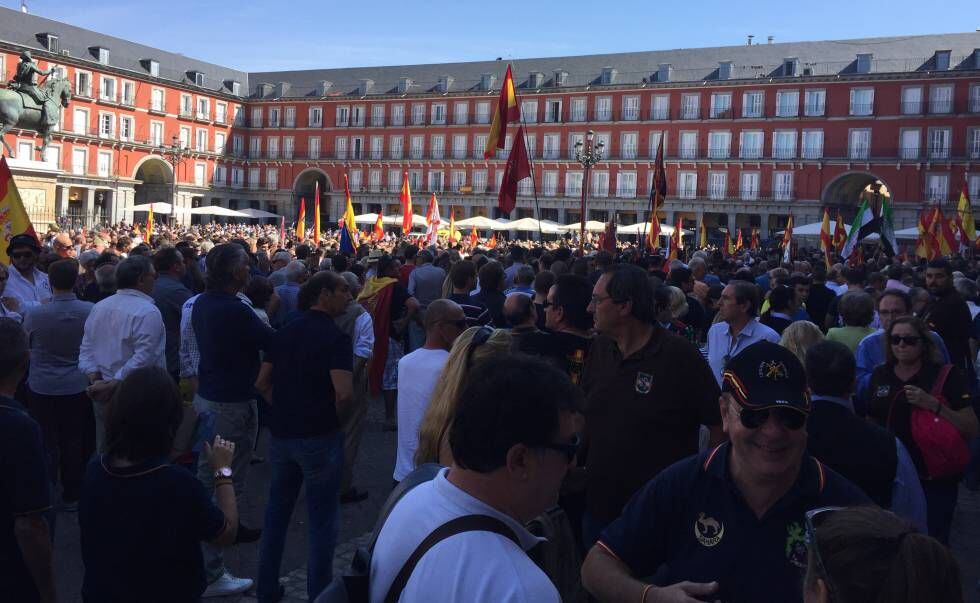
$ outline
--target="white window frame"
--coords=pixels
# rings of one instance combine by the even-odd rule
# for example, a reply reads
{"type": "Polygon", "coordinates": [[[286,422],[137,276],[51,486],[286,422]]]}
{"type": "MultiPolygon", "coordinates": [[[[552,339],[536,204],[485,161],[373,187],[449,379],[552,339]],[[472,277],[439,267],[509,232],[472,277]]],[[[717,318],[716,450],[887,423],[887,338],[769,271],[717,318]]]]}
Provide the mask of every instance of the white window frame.
{"type": "Polygon", "coordinates": [[[598,198],[608,197],[609,195],[610,172],[607,170],[592,170],[590,174],[589,189],[590,187],[589,196],[598,198]]]}
{"type": "MultiPolygon", "coordinates": [[[[193,96],[189,94],[181,94],[179,102],[179,117],[194,118],[194,109],[193,96]]],[[[254,116],[254,109],[253,114],[254,116]]]]}
{"type": "Polygon", "coordinates": [[[151,146],[161,146],[164,140],[166,131],[164,121],[152,120],[148,131],[149,133],[149,142],[151,146]],[[154,132],[156,129],[159,136],[156,136],[154,132]]]}
{"type": "Polygon", "coordinates": [[[874,115],[874,92],[876,90],[872,87],[856,87],[849,90],[849,116],[856,116],[865,117],[874,115]],[[855,98],[859,92],[870,92],[870,103],[856,103],[855,98]]]}
{"type": "MultiPolygon", "coordinates": [[[[61,165],[61,146],[52,144],[47,147],[47,148],[43,155],[41,160],[50,167],[54,169],[60,169],[61,165]]],[[[33,141],[31,141],[32,147],[33,145],[33,141]]]]}
{"type": "Polygon", "coordinates": [[[940,173],[930,172],[926,174],[925,181],[926,189],[924,192],[924,200],[928,202],[944,202],[949,200],[950,173],[946,172],[940,173]]]}
{"type": "Polygon", "coordinates": [[[924,87],[921,85],[915,85],[913,86],[904,86],[901,88],[900,107],[902,115],[921,115],[924,104],[924,87]],[[911,94],[913,91],[917,91],[919,97],[917,101],[913,101],[907,100],[907,94],[911,94]]]}
{"type": "Polygon", "coordinates": [[[786,170],[773,171],[773,199],[779,201],[788,201],[794,199],[794,172],[786,170]]]}
{"type": "Polygon", "coordinates": [[[195,131],[195,147],[194,147],[197,152],[207,152],[208,132],[207,128],[197,128],[195,131]]]}
{"type": "Polygon", "coordinates": [[[714,130],[708,132],[708,142],[707,157],[710,159],[726,159],[730,158],[731,152],[731,131],[727,130],[714,130]],[[723,136],[727,143],[722,146],[712,145],[712,139],[718,136],[723,136]]]}
{"type": "Polygon", "coordinates": [[[431,103],[430,110],[431,119],[429,125],[447,125],[447,108],[446,103],[431,103]]]}
{"type": "Polygon", "coordinates": [[[275,136],[268,138],[266,142],[266,151],[268,159],[278,159],[280,152],[279,141],[279,137],[275,136]]]}
{"type": "Polygon", "coordinates": [[[617,173],[616,190],[616,197],[621,198],[635,198],[637,193],[637,171],[621,171],[617,173]]]}
{"type": "Polygon", "coordinates": [[[612,103],[612,96],[600,96],[595,98],[594,113],[594,121],[611,121],[613,118],[612,103]]]}
{"type": "Polygon", "coordinates": [[[823,159],[824,133],[822,129],[804,129],[801,134],[800,155],[802,159],[811,160],[823,159]],[[818,149],[810,149],[807,143],[808,139],[817,137],[819,134],[820,143],[818,149]]]}
{"type": "Polygon", "coordinates": [[[321,138],[318,136],[310,136],[308,139],[308,158],[313,159],[319,159],[321,155],[321,138]]]}
{"type": "Polygon", "coordinates": [[[921,128],[900,128],[899,133],[899,139],[898,150],[900,159],[916,161],[921,157],[922,141],[922,135],[921,128]],[[906,134],[914,135],[915,141],[915,146],[906,146],[906,134]]]}
{"type": "Polygon", "coordinates": [[[481,101],[476,103],[475,122],[477,124],[490,124],[490,101],[481,101]]]}
{"type": "MultiPolygon", "coordinates": [[[[980,127],[973,127],[968,129],[967,136],[967,145],[966,154],[969,159],[980,159],[980,127]]],[[[973,201],[975,197],[971,197],[971,201],[973,201]]]]}
{"type": "Polygon", "coordinates": [[[524,123],[532,124],[537,123],[538,111],[538,100],[523,100],[521,103],[521,118],[524,123]]]}
{"type": "Polygon", "coordinates": [[[394,168],[388,170],[388,191],[391,192],[399,191],[402,183],[402,170],[398,168],[394,168]]]}
{"type": "Polygon", "coordinates": [[[206,185],[207,179],[207,163],[197,162],[194,167],[194,182],[195,186],[202,187],[206,185]]]}
{"type": "Polygon", "coordinates": [[[579,197],[582,193],[582,184],[583,172],[570,170],[565,172],[565,178],[564,195],[567,197],[579,197]]]}
{"type": "Polygon", "coordinates": [[[116,78],[104,75],[100,75],[99,100],[113,103],[117,102],[118,95],[117,80],[116,78]],[[111,85],[111,93],[107,93],[106,89],[107,85],[111,85]]]}
{"type": "Polygon", "coordinates": [[[371,127],[382,127],[386,124],[384,122],[385,116],[385,105],[381,103],[376,103],[371,105],[371,127]]]}
{"type": "Polygon", "coordinates": [[[699,131],[693,130],[681,130],[678,136],[678,147],[677,154],[680,159],[694,160],[698,158],[699,135],[699,131]],[[693,137],[693,145],[685,144],[686,141],[690,141],[693,137]]]}
{"type": "Polygon", "coordinates": [[[226,152],[227,137],[225,133],[216,131],[214,135],[214,152],[220,154],[225,154],[226,152]]]}
{"type": "Polygon", "coordinates": [[[473,158],[478,159],[483,159],[486,145],[487,144],[488,136],[484,134],[479,134],[474,136],[473,141],[473,158]]]}
{"type": "Polygon", "coordinates": [[[949,114],[953,112],[955,88],[953,84],[934,84],[929,86],[929,114],[949,114]]]}
{"type": "Polygon", "coordinates": [[[365,125],[367,116],[365,105],[354,105],[351,109],[351,125],[355,127],[362,127],[365,125]]]}
{"type": "Polygon", "coordinates": [[[119,93],[120,97],[120,103],[126,106],[131,107],[135,106],[136,94],[136,83],[131,80],[126,80],[124,79],[120,81],[119,93]],[[126,91],[127,87],[130,88],[131,94],[127,96],[126,91]]]}
{"type": "Polygon", "coordinates": [[[622,132],[620,135],[620,139],[619,143],[620,147],[620,158],[632,160],[637,159],[638,155],[638,151],[639,133],[634,131],[630,132],[622,132]]]}
{"type": "Polygon", "coordinates": [[[638,121],[640,118],[640,96],[636,95],[627,95],[622,97],[622,108],[621,121],[638,121]]]}
{"type": "Polygon", "coordinates": [[[648,133],[649,158],[655,160],[659,145],[660,140],[663,139],[664,157],[666,158],[668,154],[668,143],[669,141],[665,131],[659,131],[655,130],[648,133]]]}
{"type": "Polygon", "coordinates": [[[284,127],[292,128],[296,127],[296,107],[291,105],[284,108],[284,127]]]}
{"type": "Polygon", "coordinates": [[[153,111],[163,113],[166,111],[166,89],[157,87],[153,87],[151,90],[151,97],[150,110],[153,111]],[[159,94],[159,104],[156,103],[157,94],[159,94]]]}
{"type": "Polygon", "coordinates": [[[219,164],[215,166],[214,171],[212,177],[213,186],[218,187],[222,187],[227,186],[227,167],[219,164]]]}
{"type": "Polygon", "coordinates": [[[105,111],[100,111],[98,121],[98,137],[105,139],[112,139],[115,137],[116,129],[116,117],[113,113],[105,111]],[[107,124],[109,128],[105,128],[107,124]]]}
{"type": "Polygon", "coordinates": [[[292,136],[283,137],[283,141],[282,150],[284,159],[293,159],[295,154],[295,138],[292,136]]]}
{"type": "Polygon", "coordinates": [[[196,104],[195,108],[196,112],[196,118],[200,120],[210,120],[210,100],[205,97],[198,96],[196,99],[196,104]]]}
{"type": "Polygon", "coordinates": [[[739,159],[760,159],[763,157],[764,149],[764,130],[743,130],[740,132],[739,145],[739,159]],[[754,136],[758,135],[759,143],[758,148],[753,150],[747,149],[745,143],[746,135],[750,134],[754,136]]]}
{"type": "Polygon", "coordinates": [[[348,138],[345,136],[341,136],[334,139],[334,158],[340,160],[346,160],[348,157],[348,138]]]}
{"type": "Polygon", "coordinates": [[[129,142],[134,141],[135,133],[135,119],[131,116],[127,116],[119,116],[119,120],[118,137],[120,141],[129,142]],[[127,129],[129,133],[125,133],[127,129]]]}
{"type": "Polygon", "coordinates": [[[485,169],[476,169],[471,172],[471,187],[474,194],[482,194],[487,191],[488,175],[488,171],[485,169]]]}
{"type": "Polygon", "coordinates": [[[811,117],[815,117],[824,116],[826,112],[826,89],[818,88],[806,88],[804,96],[804,116],[811,117]],[[814,102],[813,97],[820,98],[819,103],[814,102]]]}
{"type": "Polygon", "coordinates": [[[459,101],[454,103],[453,122],[456,125],[467,125],[469,118],[469,101],[459,101]]]}
{"type": "Polygon", "coordinates": [[[971,84],[969,90],[968,112],[972,113],[980,113],[980,84],[971,84]]]}
{"type": "Polygon", "coordinates": [[[430,136],[430,157],[433,159],[445,159],[445,135],[440,134],[430,136]]]}
{"type": "Polygon", "coordinates": [[[335,127],[350,127],[350,106],[346,105],[337,105],[335,108],[335,127]]]}
{"type": "Polygon", "coordinates": [[[714,119],[731,118],[732,102],[732,92],[712,92],[710,99],[710,118],[714,119]],[[726,102],[721,102],[722,99],[726,99],[726,102]]]}
{"type": "Polygon", "coordinates": [[[758,171],[751,170],[749,171],[742,171],[739,175],[739,199],[747,201],[753,201],[759,199],[761,184],[761,173],[758,171]],[[746,180],[752,180],[751,186],[746,186],[746,180]]]}
{"type": "Polygon", "coordinates": [[[588,97],[574,97],[570,99],[570,111],[569,122],[586,122],[588,115],[588,97]]]}
{"type": "Polygon", "coordinates": [[[391,107],[391,126],[405,126],[405,104],[393,104],[391,107]]]}
{"type": "Polygon", "coordinates": [[[309,107],[308,112],[308,127],[323,127],[323,107],[319,105],[309,107]]]}
{"type": "Polygon", "coordinates": [[[104,151],[100,150],[97,154],[97,159],[96,176],[103,178],[108,178],[112,176],[113,155],[111,151],[104,151]],[[103,160],[107,160],[104,165],[103,160]]]}
{"type": "Polygon", "coordinates": [[[670,119],[670,94],[658,94],[651,97],[651,106],[650,121],[665,121],[670,119]]]}
{"type": "Polygon", "coordinates": [[[558,191],[558,180],[559,172],[555,170],[551,170],[549,171],[544,171],[542,175],[542,184],[541,193],[545,196],[556,196],[558,191]]]}
{"type": "Polygon", "coordinates": [[[467,151],[466,145],[469,137],[465,134],[453,134],[452,139],[452,159],[466,159],[467,151]]]}
{"type": "Polygon", "coordinates": [[[89,71],[76,69],[74,81],[75,81],[74,95],[83,98],[93,98],[92,93],[93,79],[92,72],[89,71]],[[86,87],[81,85],[81,80],[82,76],[86,76],[88,81],[88,86],[86,87]]]}
{"type": "Polygon", "coordinates": [[[410,125],[415,126],[425,125],[426,107],[425,103],[413,103],[411,107],[411,121],[410,125]]]}
{"type": "Polygon", "coordinates": [[[942,127],[930,127],[927,134],[928,148],[928,157],[932,160],[946,160],[950,159],[952,146],[952,128],[947,126],[942,127]],[[943,139],[944,144],[936,144],[937,137],[943,139]]]}
{"type": "Polygon", "coordinates": [[[217,102],[215,104],[215,122],[222,125],[227,123],[227,118],[228,114],[227,107],[227,103],[217,102]]]}
{"type": "Polygon", "coordinates": [[[765,93],[761,90],[748,90],[743,92],[742,97],[742,106],[741,117],[755,119],[764,117],[765,111],[765,93]],[[758,106],[754,103],[749,102],[749,98],[759,98],[758,106]]]}
{"type": "Polygon", "coordinates": [[[697,199],[697,172],[690,170],[684,170],[677,173],[677,197],[683,199],[697,199]]]}
{"type": "Polygon", "coordinates": [[[776,112],[774,116],[784,118],[792,118],[799,116],[799,109],[800,95],[798,89],[781,89],[776,91],[776,112]],[[795,103],[790,103],[789,101],[781,102],[786,98],[795,95],[795,103]]]}
{"type": "Polygon", "coordinates": [[[700,119],[700,103],[701,93],[683,93],[681,96],[681,109],[679,117],[683,120],[695,120],[700,119]]]}
{"type": "Polygon", "coordinates": [[[401,135],[394,135],[389,137],[389,142],[388,146],[389,150],[389,158],[399,160],[404,157],[404,137],[401,135]]]}
{"type": "Polygon", "coordinates": [[[88,149],[77,146],[72,148],[71,163],[71,173],[75,175],[85,175],[88,170],[88,149]],[[78,158],[81,158],[80,162],[78,158]]]}
{"type": "Polygon", "coordinates": [[[797,154],[798,135],[796,130],[791,130],[779,129],[773,131],[772,140],[772,159],[795,159],[797,154]],[[786,135],[792,133],[792,146],[787,145],[777,146],[777,141],[781,135],[786,135]]]}
{"type": "Polygon", "coordinates": [[[727,180],[728,172],[724,171],[708,171],[708,198],[711,200],[722,200],[726,198],[727,194],[727,180]]]}
{"type": "Polygon", "coordinates": [[[854,160],[866,160],[870,159],[871,153],[871,128],[852,128],[848,130],[848,158],[854,160]],[[867,144],[863,145],[854,145],[855,140],[854,136],[860,133],[866,133],[867,144]]]}

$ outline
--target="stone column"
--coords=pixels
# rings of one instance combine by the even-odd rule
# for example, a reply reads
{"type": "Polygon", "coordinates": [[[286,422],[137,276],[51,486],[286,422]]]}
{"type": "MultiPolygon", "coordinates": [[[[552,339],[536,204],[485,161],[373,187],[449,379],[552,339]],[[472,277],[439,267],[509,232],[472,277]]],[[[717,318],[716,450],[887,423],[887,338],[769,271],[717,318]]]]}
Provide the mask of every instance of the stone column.
{"type": "Polygon", "coordinates": [[[87,188],[85,191],[84,208],[84,213],[83,222],[86,227],[91,227],[94,220],[95,208],[95,203],[96,189],[92,188],[87,188]]]}
{"type": "Polygon", "coordinates": [[[68,200],[69,186],[57,185],[55,192],[55,218],[59,217],[68,211],[68,200]]]}
{"type": "Polygon", "coordinates": [[[767,212],[759,212],[760,220],[760,238],[767,238],[769,235],[769,226],[770,214],[767,212]]]}
{"type": "Polygon", "coordinates": [[[729,212],[728,215],[728,219],[727,226],[730,233],[734,235],[735,231],[735,228],[737,228],[737,212],[729,212]]]}

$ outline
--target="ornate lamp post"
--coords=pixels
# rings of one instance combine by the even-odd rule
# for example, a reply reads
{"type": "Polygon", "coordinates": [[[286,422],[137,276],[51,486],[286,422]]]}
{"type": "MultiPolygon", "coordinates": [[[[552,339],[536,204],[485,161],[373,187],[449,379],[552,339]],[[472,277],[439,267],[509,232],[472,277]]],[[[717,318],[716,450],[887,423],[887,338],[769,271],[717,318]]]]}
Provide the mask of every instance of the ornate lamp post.
{"type": "Polygon", "coordinates": [[[181,164],[184,158],[188,154],[187,149],[182,146],[178,137],[174,134],[170,145],[168,146],[161,143],[157,148],[158,152],[162,155],[166,157],[172,168],[172,189],[171,194],[172,206],[170,222],[173,224],[175,220],[177,195],[177,166],[181,164]]]}
{"type": "Polygon", "coordinates": [[[585,233],[585,228],[587,217],[587,207],[586,203],[589,184],[589,180],[591,168],[602,159],[602,155],[605,144],[601,141],[594,145],[594,130],[589,130],[586,135],[585,142],[579,141],[575,145],[575,159],[582,164],[584,169],[582,185],[580,225],[580,242],[579,255],[584,255],[585,233]]]}

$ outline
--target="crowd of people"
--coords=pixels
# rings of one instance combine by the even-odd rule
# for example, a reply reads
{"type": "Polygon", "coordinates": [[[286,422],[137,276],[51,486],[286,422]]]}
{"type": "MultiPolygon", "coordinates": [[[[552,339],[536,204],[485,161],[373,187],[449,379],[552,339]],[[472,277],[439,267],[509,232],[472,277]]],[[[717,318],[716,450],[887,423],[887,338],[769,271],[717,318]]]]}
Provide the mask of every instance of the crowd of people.
{"type": "Polygon", "coordinates": [[[56,593],[51,544],[57,514],[78,513],[86,601],[188,601],[253,591],[261,602],[282,599],[281,563],[294,506],[305,487],[309,601],[331,588],[341,506],[368,498],[354,471],[372,400],[385,407],[382,429],[395,433],[392,484],[397,495],[371,550],[368,597],[372,601],[759,601],[962,601],[960,570],[946,546],[961,487],[980,488],[977,355],[980,331],[979,265],[975,258],[904,259],[868,252],[862,265],[828,264],[805,248],[786,264],[781,252],[747,251],[732,257],[708,249],[671,259],[633,247],[577,250],[561,240],[500,245],[423,244],[393,235],[344,254],[332,232],[317,242],[285,239],[275,226],[210,225],[142,230],[122,224],[91,232],[71,228],[9,239],[10,266],[0,265],[0,461],[8,469],[0,475],[0,591],[12,601],[54,601],[77,593],[56,593]],[[271,472],[261,528],[239,508],[253,462],[265,460],[271,472]],[[258,542],[258,575],[236,577],[224,566],[223,549],[258,542]],[[540,551],[574,569],[560,577],[540,551]],[[256,457],[258,434],[268,431],[264,460],[256,457]],[[417,486],[417,475],[433,463],[441,468],[417,486]]]}

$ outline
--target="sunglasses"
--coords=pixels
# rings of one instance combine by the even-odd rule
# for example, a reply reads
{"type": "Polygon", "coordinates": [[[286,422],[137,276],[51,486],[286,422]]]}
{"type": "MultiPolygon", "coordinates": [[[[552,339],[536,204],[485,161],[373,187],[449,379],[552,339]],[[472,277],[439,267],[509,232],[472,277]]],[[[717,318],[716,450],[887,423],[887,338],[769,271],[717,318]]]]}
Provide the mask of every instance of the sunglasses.
{"type": "Polygon", "coordinates": [[[570,443],[549,443],[540,445],[539,447],[544,449],[553,450],[564,454],[568,463],[573,462],[577,455],[581,445],[581,439],[579,435],[575,434],[570,443]]]}
{"type": "Polygon", "coordinates": [[[921,337],[917,336],[908,336],[892,335],[890,338],[891,345],[897,346],[903,343],[908,346],[917,346],[921,341],[921,337]]]}
{"type": "Polygon", "coordinates": [[[806,414],[797,410],[782,407],[759,409],[746,409],[741,404],[736,401],[737,406],[736,411],[742,425],[747,429],[754,430],[760,428],[768,421],[770,416],[774,415],[779,423],[787,429],[795,431],[800,429],[805,425],[807,418],[806,414]]]}
{"type": "Polygon", "coordinates": [[[824,580],[828,588],[830,595],[830,600],[839,600],[836,594],[836,589],[828,573],[821,557],[817,540],[816,530],[819,525],[828,518],[831,514],[844,508],[836,506],[828,506],[810,510],[805,513],[805,531],[804,540],[808,550],[812,552],[815,563],[818,576],[824,580]]]}
{"type": "Polygon", "coordinates": [[[29,252],[12,253],[8,256],[13,259],[26,259],[31,258],[35,256],[34,252],[27,251],[29,252]]]}

